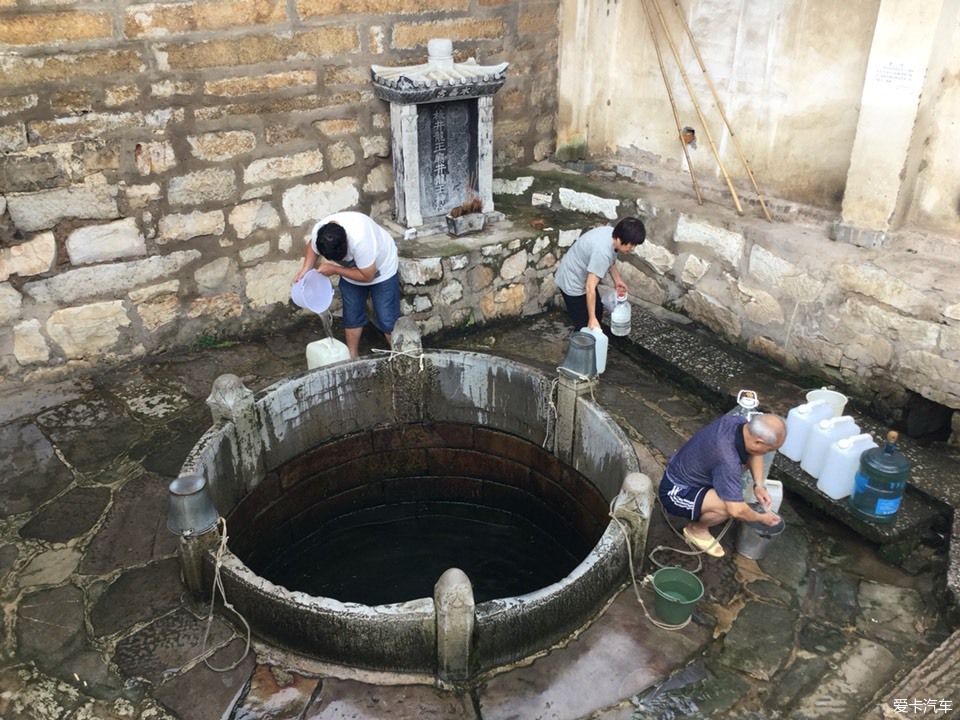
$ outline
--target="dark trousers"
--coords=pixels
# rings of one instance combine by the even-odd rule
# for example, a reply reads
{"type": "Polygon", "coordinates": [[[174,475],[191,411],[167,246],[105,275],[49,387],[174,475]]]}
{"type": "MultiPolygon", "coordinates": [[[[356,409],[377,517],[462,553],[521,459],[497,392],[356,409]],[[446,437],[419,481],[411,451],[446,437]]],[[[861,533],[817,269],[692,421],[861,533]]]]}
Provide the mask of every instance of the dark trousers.
{"type": "MultiPolygon", "coordinates": [[[[568,295],[561,290],[561,294],[565,304],[566,310],[575,330],[580,330],[587,327],[589,319],[587,310],[586,299],[586,294],[580,295],[568,295]]],[[[595,310],[596,317],[598,322],[602,321],[604,309],[600,296],[599,289],[596,289],[595,310]]]]}

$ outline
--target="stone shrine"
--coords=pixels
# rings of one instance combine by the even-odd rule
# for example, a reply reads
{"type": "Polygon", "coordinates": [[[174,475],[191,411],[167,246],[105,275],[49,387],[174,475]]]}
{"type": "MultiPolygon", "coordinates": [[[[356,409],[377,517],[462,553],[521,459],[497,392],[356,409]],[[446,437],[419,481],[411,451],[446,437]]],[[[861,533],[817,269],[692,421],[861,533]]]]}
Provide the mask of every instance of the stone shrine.
{"type": "Polygon", "coordinates": [[[492,66],[479,66],[473,58],[461,63],[453,62],[452,43],[449,39],[433,39],[428,42],[428,61],[423,65],[398,67],[371,66],[374,94],[390,103],[396,218],[404,227],[406,238],[442,230],[449,211],[473,201],[486,217],[493,213],[493,96],[505,82],[508,62],[492,66]]]}

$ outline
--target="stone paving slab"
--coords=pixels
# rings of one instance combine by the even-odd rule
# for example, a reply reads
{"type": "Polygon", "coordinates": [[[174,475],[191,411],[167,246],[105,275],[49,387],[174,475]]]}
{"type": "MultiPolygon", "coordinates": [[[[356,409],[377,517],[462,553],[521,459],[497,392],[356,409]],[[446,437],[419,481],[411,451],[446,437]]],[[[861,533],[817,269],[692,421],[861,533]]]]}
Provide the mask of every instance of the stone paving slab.
{"type": "MultiPolygon", "coordinates": [[[[693,623],[678,632],[659,629],[647,620],[631,588],[626,588],[599,619],[566,647],[538,659],[532,664],[495,677],[478,690],[483,720],[509,720],[513,718],[539,718],[543,720],[577,720],[614,705],[664,680],[674,668],[685,663],[710,640],[709,630],[693,623]]],[[[646,589],[641,596],[652,614],[653,595],[646,589]]]]}

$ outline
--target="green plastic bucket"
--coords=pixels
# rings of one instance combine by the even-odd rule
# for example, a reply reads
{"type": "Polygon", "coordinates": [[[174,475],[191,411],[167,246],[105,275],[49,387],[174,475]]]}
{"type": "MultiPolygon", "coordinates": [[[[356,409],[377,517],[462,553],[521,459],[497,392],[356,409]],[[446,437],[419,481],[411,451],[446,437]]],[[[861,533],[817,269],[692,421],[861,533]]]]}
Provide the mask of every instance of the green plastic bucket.
{"type": "Polygon", "coordinates": [[[655,593],[654,606],[655,613],[662,622],[669,625],[679,625],[685,623],[690,617],[696,604],[703,596],[704,588],[699,578],[691,572],[678,567],[668,567],[660,569],[653,574],[652,582],[655,593]]]}

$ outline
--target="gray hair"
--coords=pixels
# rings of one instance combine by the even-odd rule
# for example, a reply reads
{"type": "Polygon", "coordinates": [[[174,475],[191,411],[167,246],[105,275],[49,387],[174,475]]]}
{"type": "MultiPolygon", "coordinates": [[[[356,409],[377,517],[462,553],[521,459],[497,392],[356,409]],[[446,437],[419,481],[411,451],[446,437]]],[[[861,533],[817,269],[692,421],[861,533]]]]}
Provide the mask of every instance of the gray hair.
{"type": "Polygon", "coordinates": [[[785,439],[786,431],[785,421],[780,416],[773,414],[762,414],[758,413],[751,416],[748,422],[748,430],[750,434],[767,444],[773,446],[777,446],[785,439]]]}

